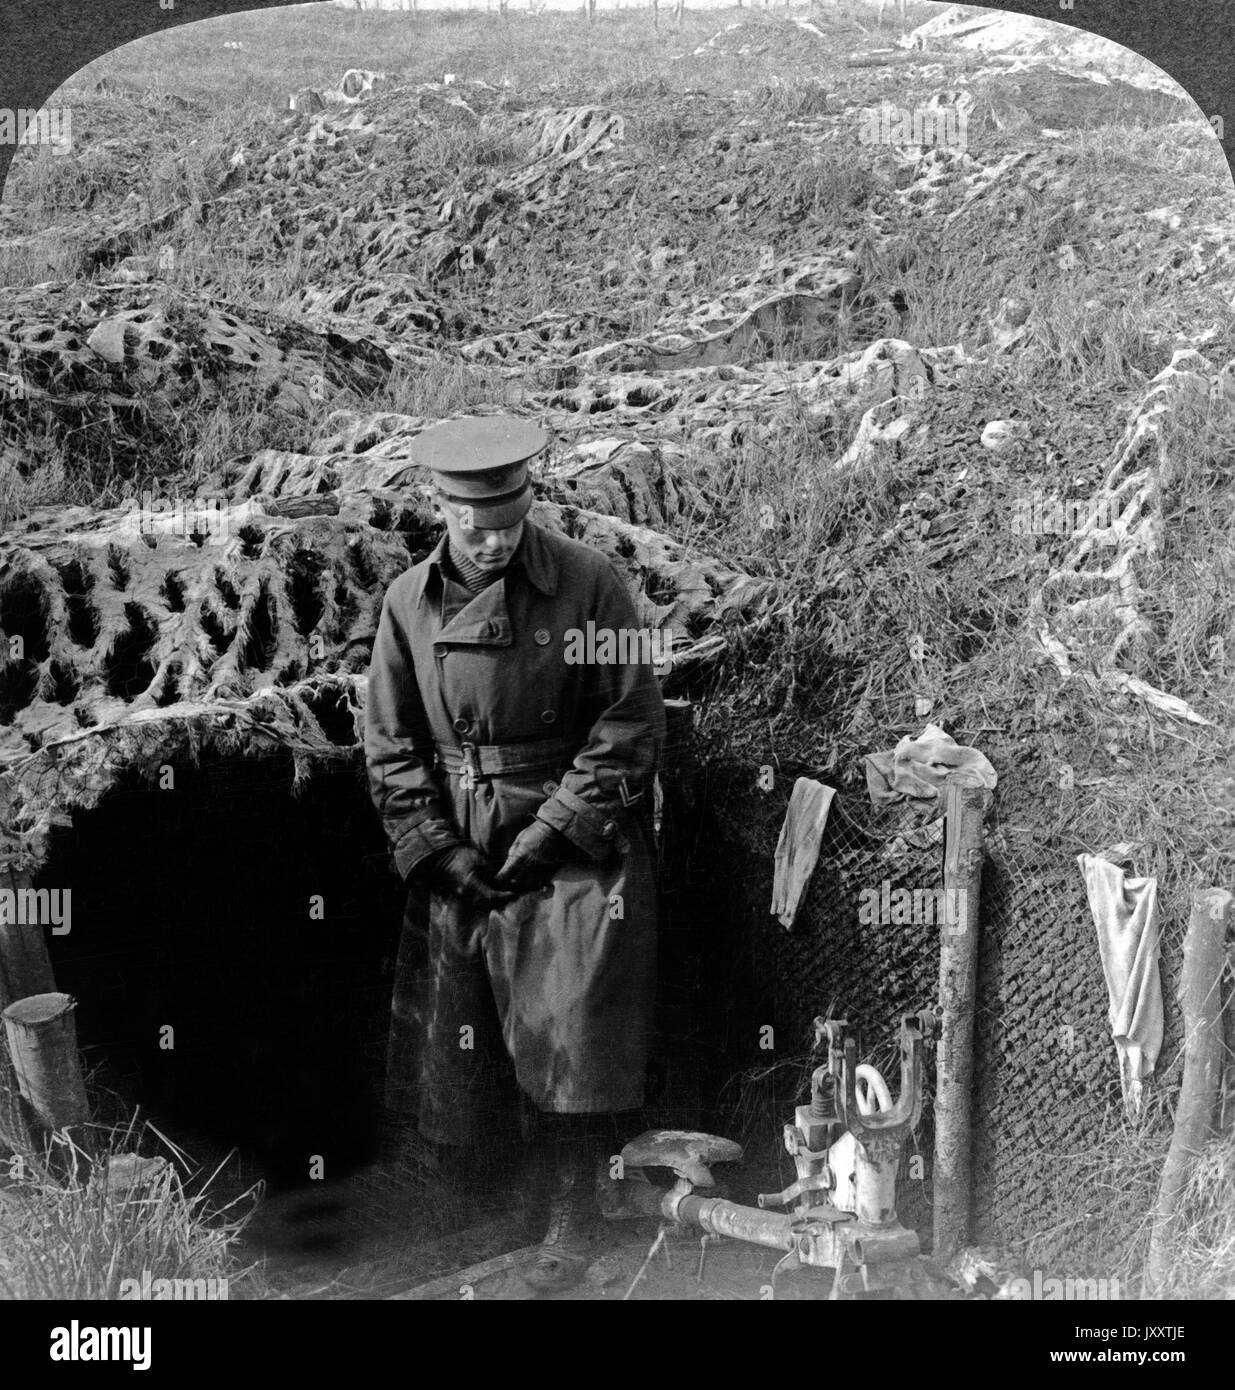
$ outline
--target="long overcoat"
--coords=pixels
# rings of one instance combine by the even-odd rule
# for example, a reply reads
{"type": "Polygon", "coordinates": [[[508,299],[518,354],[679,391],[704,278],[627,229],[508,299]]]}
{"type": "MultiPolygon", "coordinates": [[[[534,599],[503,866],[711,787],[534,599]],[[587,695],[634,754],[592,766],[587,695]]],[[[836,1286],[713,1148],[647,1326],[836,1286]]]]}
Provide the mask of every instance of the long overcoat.
{"type": "Polygon", "coordinates": [[[655,967],[656,901],[645,814],[664,735],[664,704],[646,645],[597,638],[636,632],[638,619],[627,587],[605,555],[540,527],[528,517],[519,546],[502,578],[474,597],[443,566],[446,542],[392,583],[385,597],[368,678],[365,745],[370,788],[401,876],[436,849],[467,839],[500,867],[514,838],[537,817],[562,832],[571,844],[570,858],[545,890],[522,894],[502,910],[468,910],[456,898],[410,889],[396,968],[387,1068],[387,1099],[393,1110],[418,1112],[421,1131],[445,1143],[476,1139],[484,1123],[486,1038],[501,1038],[496,1052],[532,1105],[543,1112],[598,1113],[640,1106],[651,1031],[655,967]]]}

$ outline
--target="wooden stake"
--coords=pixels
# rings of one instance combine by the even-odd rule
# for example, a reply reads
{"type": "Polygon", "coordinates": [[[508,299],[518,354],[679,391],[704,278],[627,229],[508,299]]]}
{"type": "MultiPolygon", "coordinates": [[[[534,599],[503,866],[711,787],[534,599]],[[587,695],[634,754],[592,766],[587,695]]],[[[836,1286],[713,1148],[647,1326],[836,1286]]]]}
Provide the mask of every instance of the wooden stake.
{"type": "MultiPolygon", "coordinates": [[[[28,920],[21,922],[5,920],[9,914],[0,912],[0,997],[5,1004],[29,995],[55,990],[54,980],[42,924],[28,920]]],[[[13,895],[10,901],[19,906],[35,900],[20,897],[34,892],[29,875],[0,868],[0,890],[6,890],[13,895]]],[[[29,911],[12,915],[30,916],[29,911]]]]}
{"type": "Polygon", "coordinates": [[[1163,1167],[1144,1272],[1146,1291],[1151,1295],[1162,1288],[1167,1272],[1171,1234],[1179,1203],[1201,1149],[1213,1133],[1223,1069],[1224,1045],[1221,1000],[1225,924],[1231,908],[1232,894],[1224,889],[1210,887],[1194,892],[1190,919],[1183,949],[1183,964],[1178,992],[1184,1020],[1184,1067],[1172,1141],[1163,1167]]]}
{"type": "Polygon", "coordinates": [[[2,1011],[9,1050],[21,1093],[45,1127],[52,1132],[85,1123],[89,1113],[79,1063],[73,1014],[77,1002],[68,995],[51,991],[16,1001],[2,1011]]]}
{"type": "Polygon", "coordinates": [[[1235,1132],[1235,947],[1226,946],[1225,989],[1222,1014],[1224,1037],[1224,1075],[1220,1131],[1224,1136],[1235,1132]]]}
{"type": "Polygon", "coordinates": [[[951,777],[945,786],[944,921],[941,928],[939,999],[941,1028],[937,1051],[933,1188],[933,1255],[936,1260],[949,1258],[968,1241],[971,1203],[971,1116],[973,1081],[973,1038],[976,972],[980,935],[980,896],[982,865],[985,853],[984,820],[990,793],[985,789],[951,777]]]}
{"type": "MultiPolygon", "coordinates": [[[[54,991],[55,985],[42,924],[15,919],[30,917],[25,905],[30,901],[19,896],[33,890],[29,875],[0,866],[0,891],[15,910],[0,914],[0,1014],[11,1004],[28,996],[54,991]]],[[[33,1123],[34,1117],[23,1099],[4,1033],[0,1028],[0,1137],[13,1152],[29,1155],[42,1147],[33,1123]]]]}
{"type": "Polygon", "coordinates": [[[466,1296],[462,1291],[472,1289],[474,1285],[497,1274],[518,1268],[521,1264],[530,1263],[543,1247],[537,1244],[499,1255],[437,1278],[406,1291],[388,1296],[388,1301],[433,1301],[449,1297],[456,1299],[466,1296]]]}

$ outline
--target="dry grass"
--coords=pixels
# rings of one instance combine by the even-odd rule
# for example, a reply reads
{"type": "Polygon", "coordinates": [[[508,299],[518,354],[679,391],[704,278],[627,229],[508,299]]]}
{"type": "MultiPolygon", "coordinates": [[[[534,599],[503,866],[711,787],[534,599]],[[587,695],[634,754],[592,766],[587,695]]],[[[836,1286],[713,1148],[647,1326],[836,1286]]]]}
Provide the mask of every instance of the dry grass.
{"type": "Polygon", "coordinates": [[[1197,1158],[1168,1247],[1167,1278],[1159,1296],[1167,1299],[1235,1299],[1235,1136],[1213,1140],[1197,1158]]]}
{"type": "Polygon", "coordinates": [[[235,1258],[234,1249],[261,1193],[257,1187],[219,1208],[211,1190],[217,1174],[192,1173],[183,1153],[150,1126],[133,1123],[99,1134],[101,1147],[93,1169],[71,1140],[60,1140],[55,1158],[66,1179],[27,1165],[22,1179],[0,1189],[0,1294],[9,1299],[115,1299],[124,1296],[123,1280],[221,1280],[229,1295],[253,1272],[235,1258]],[[143,1144],[171,1156],[157,1174],[138,1188],[123,1191],[110,1186],[103,1172],[106,1155],[136,1153],[143,1144]]]}
{"type": "MultiPolygon", "coordinates": [[[[1102,1134],[1086,1150],[1044,1156],[1056,1176],[1061,1208],[1070,1212],[1066,1220],[1017,1244],[1021,1265],[1079,1278],[1116,1278],[1125,1297],[1140,1297],[1159,1177],[1169,1145],[1179,1079],[1168,1072],[1150,1098],[1142,1115],[1134,1119],[1112,1114],[1102,1134]]],[[[1166,1243],[1165,1281],[1155,1296],[1166,1299],[1229,1299],[1235,1296],[1235,1136],[1213,1137],[1197,1156],[1166,1243]]]]}

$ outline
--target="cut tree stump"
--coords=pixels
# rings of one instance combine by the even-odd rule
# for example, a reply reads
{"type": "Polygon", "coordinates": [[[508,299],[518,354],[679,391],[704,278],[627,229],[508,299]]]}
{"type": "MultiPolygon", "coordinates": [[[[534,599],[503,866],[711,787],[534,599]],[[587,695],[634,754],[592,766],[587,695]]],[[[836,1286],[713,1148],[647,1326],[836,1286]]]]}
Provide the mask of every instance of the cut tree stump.
{"type": "Polygon", "coordinates": [[[73,1013],[77,1002],[68,994],[48,992],[21,999],[5,1007],[3,1017],[9,1052],[23,1099],[30,1105],[42,1125],[52,1133],[86,1123],[88,1108],[79,1062],[73,1013]]]}

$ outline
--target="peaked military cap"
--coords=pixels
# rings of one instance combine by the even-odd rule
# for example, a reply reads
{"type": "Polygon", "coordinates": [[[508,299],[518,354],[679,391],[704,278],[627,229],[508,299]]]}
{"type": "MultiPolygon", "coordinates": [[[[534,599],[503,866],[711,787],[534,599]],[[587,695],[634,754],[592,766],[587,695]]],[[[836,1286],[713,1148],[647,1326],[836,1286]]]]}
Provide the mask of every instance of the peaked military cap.
{"type": "Polygon", "coordinates": [[[533,500],[527,462],[544,449],[549,434],[534,422],[507,416],[464,417],[435,425],[421,432],[410,444],[409,453],[415,463],[431,468],[434,482],[448,502],[471,508],[469,524],[484,529],[500,529],[513,526],[527,514],[533,500]]]}

